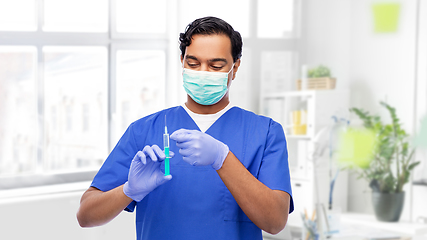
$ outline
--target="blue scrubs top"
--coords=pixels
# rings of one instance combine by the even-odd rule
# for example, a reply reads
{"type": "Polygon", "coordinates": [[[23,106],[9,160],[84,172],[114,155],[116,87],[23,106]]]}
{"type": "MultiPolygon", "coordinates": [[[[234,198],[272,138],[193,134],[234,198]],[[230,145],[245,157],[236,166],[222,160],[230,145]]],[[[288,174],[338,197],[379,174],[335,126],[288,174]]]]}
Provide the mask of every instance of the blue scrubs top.
{"type": "MultiPolygon", "coordinates": [[[[125,210],[133,212],[136,205],[136,223],[137,239],[161,240],[168,239],[227,239],[262,240],[261,230],[246,216],[216,172],[211,166],[192,166],[183,161],[175,142],[170,140],[170,150],[176,154],[170,161],[170,169],[172,180],[158,187],[150,193],[140,202],[132,202],[125,210]]],[[[233,107],[223,114],[205,133],[228,145],[229,149],[256,178],[271,189],[285,191],[291,195],[290,213],[294,208],[291,189],[286,140],[281,125],[269,118],[257,115],[237,107],[233,107]]],[[[183,108],[179,106],[161,111],[138,120],[130,125],[105,162],[90,185],[105,192],[123,184],[127,181],[130,164],[136,152],[143,149],[145,145],[151,145],[156,144],[163,149],[164,116],[167,115],[167,126],[170,133],[182,128],[200,130],[196,124],[183,108]]]]}

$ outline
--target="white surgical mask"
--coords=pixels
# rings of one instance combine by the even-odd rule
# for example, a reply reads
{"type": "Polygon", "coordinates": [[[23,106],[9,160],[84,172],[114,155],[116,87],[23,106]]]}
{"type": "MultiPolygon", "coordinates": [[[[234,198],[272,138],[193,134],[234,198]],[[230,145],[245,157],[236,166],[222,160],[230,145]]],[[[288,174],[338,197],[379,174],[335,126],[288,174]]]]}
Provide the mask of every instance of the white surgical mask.
{"type": "Polygon", "coordinates": [[[219,72],[199,71],[183,68],[183,85],[188,95],[196,102],[202,105],[212,105],[220,101],[225,95],[228,90],[227,86],[228,80],[228,76],[234,67],[234,63],[229,72],[219,72]]]}

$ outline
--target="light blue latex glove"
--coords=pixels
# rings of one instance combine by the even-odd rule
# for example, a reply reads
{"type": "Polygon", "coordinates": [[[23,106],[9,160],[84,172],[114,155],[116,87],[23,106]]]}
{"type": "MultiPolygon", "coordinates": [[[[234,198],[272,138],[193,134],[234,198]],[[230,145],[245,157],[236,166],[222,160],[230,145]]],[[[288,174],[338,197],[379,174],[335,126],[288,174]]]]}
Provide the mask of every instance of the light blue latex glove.
{"type": "MultiPolygon", "coordinates": [[[[157,187],[170,180],[171,180],[172,176],[171,175],[165,176],[164,175],[160,168],[162,162],[165,158],[165,153],[156,145],[150,146],[145,146],[143,150],[137,152],[132,161],[130,167],[128,175],[128,181],[124,185],[123,190],[125,195],[138,202],[142,200],[143,198],[157,187]]],[[[170,157],[173,157],[174,153],[170,151],[170,157]]]]}
{"type": "Polygon", "coordinates": [[[177,148],[180,148],[179,153],[183,156],[183,160],[190,164],[194,166],[204,166],[211,165],[216,171],[222,167],[223,163],[229,152],[229,149],[227,145],[217,140],[211,136],[205,133],[195,130],[179,129],[171,134],[170,138],[176,141],[177,148]]]}

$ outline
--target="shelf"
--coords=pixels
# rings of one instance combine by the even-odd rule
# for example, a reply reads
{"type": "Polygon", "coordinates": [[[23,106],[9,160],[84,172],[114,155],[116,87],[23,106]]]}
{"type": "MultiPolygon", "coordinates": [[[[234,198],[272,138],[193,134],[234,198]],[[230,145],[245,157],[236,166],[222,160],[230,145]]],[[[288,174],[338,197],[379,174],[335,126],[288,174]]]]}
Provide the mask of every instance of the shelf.
{"type": "Polygon", "coordinates": [[[276,98],[293,97],[297,97],[312,96],[314,93],[314,91],[294,91],[290,92],[283,92],[269,93],[263,96],[267,99],[272,98],[276,98]]]}
{"type": "MultiPolygon", "coordinates": [[[[374,215],[370,215],[357,213],[342,213],[340,221],[344,225],[354,227],[359,226],[363,226],[367,230],[382,230],[374,232],[384,234],[384,237],[388,233],[395,233],[396,237],[402,237],[402,235],[407,235],[415,237],[422,235],[427,234],[427,225],[419,223],[413,223],[404,221],[394,222],[381,222],[377,220],[374,215]]],[[[366,233],[365,237],[369,238],[366,233]]],[[[371,231],[367,231],[368,234],[371,231]]]]}
{"type": "Polygon", "coordinates": [[[415,181],[411,184],[416,185],[427,186],[427,179],[421,179],[419,180],[415,181]]]}
{"type": "Polygon", "coordinates": [[[311,136],[307,135],[299,135],[285,134],[286,138],[289,139],[297,139],[310,140],[311,138],[311,136]]]}
{"type": "Polygon", "coordinates": [[[337,90],[333,89],[331,90],[314,90],[296,91],[280,92],[276,92],[265,94],[264,93],[263,98],[269,99],[270,98],[274,98],[293,97],[307,97],[312,96],[316,94],[330,94],[334,92],[337,92],[337,90]]]}
{"type": "MultiPolygon", "coordinates": [[[[283,127],[287,141],[289,167],[293,194],[294,199],[298,199],[298,204],[295,205],[295,213],[290,215],[287,224],[289,226],[302,226],[302,220],[299,214],[306,209],[312,209],[315,205],[316,201],[327,204],[329,200],[330,176],[329,177],[330,163],[327,154],[316,160],[316,167],[309,157],[317,147],[314,139],[321,130],[333,123],[332,117],[342,112],[348,112],[348,107],[349,95],[347,90],[333,90],[314,90],[265,93],[261,95],[260,112],[280,123],[283,127]],[[292,133],[304,133],[304,131],[293,132],[293,122],[299,122],[306,125],[306,130],[304,135],[296,135],[292,133]],[[304,122],[301,116],[292,114],[296,111],[304,111],[304,122]],[[294,120],[300,117],[301,121],[294,120]]],[[[347,208],[347,174],[341,173],[338,177],[335,187],[335,204],[345,211],[347,208]]],[[[298,128],[294,130],[302,130],[298,128]]]]}

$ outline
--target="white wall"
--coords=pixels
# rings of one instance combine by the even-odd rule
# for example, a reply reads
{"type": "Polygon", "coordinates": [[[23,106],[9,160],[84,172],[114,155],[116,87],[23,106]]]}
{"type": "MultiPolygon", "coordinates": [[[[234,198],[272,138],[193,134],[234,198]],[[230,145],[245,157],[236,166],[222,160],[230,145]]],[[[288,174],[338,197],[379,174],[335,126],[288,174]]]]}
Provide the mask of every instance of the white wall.
{"type": "MultiPolygon", "coordinates": [[[[306,45],[305,49],[306,63],[315,65],[321,63],[330,67],[333,74],[337,79],[337,88],[350,88],[350,106],[362,108],[372,113],[379,113],[385,121],[389,121],[388,113],[379,105],[379,101],[385,101],[396,108],[397,113],[404,127],[409,133],[413,133],[414,107],[415,54],[416,6],[416,0],[402,0],[392,1],[401,3],[400,17],[397,33],[375,33],[373,23],[372,4],[378,2],[377,0],[325,0],[321,1],[309,0],[305,2],[305,19],[304,29],[306,45]]],[[[360,180],[356,180],[356,176],[350,174],[349,189],[349,199],[348,206],[350,211],[373,213],[370,195],[371,189],[367,187],[367,183],[360,180]]],[[[402,219],[408,219],[410,210],[410,188],[407,183],[407,198],[402,219]]]]}
{"type": "Polygon", "coordinates": [[[351,4],[352,0],[324,0],[320,1],[314,0],[303,1],[302,38],[304,43],[301,48],[302,52],[301,63],[310,65],[308,67],[314,67],[321,64],[327,66],[331,69],[331,73],[333,77],[337,78],[336,89],[348,89],[349,81],[350,48],[351,32],[350,26],[351,4]]]}
{"type": "Polygon", "coordinates": [[[78,224],[76,217],[76,213],[79,206],[79,202],[83,191],[67,193],[43,195],[30,197],[23,197],[0,199],[0,239],[14,239],[19,240],[23,239],[64,240],[100,240],[127,239],[132,240],[136,238],[135,230],[134,215],[123,211],[119,216],[104,226],[93,228],[81,228],[78,224]]]}

